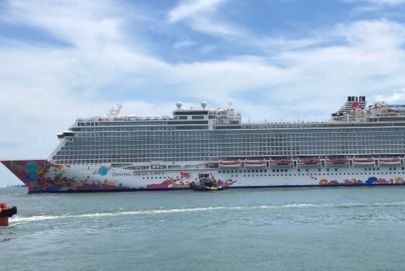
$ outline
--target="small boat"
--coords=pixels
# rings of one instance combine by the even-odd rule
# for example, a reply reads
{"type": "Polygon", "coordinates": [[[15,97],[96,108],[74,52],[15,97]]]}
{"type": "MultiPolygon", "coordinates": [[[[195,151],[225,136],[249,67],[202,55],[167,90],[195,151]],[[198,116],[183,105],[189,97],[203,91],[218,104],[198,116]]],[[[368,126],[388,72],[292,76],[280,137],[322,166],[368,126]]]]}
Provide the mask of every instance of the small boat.
{"type": "Polygon", "coordinates": [[[379,163],[382,167],[383,165],[386,166],[391,166],[400,165],[401,163],[401,162],[400,158],[396,157],[384,157],[379,159],[379,163]]]}
{"type": "Polygon", "coordinates": [[[299,160],[299,165],[302,166],[316,166],[321,164],[321,160],[318,158],[303,158],[299,160]]]}
{"type": "Polygon", "coordinates": [[[364,166],[370,165],[374,165],[375,163],[374,159],[372,158],[354,158],[353,161],[353,165],[364,166]]]}
{"type": "Polygon", "coordinates": [[[286,159],[272,159],[271,162],[270,162],[272,166],[291,166],[293,165],[293,161],[294,160],[290,159],[284,158],[286,159]]]}
{"type": "Polygon", "coordinates": [[[244,168],[262,168],[267,167],[267,163],[266,160],[245,160],[244,164],[244,168]]]}
{"type": "Polygon", "coordinates": [[[348,165],[349,161],[346,157],[339,157],[334,158],[330,158],[326,159],[325,164],[328,165],[348,165]]]}
{"type": "Polygon", "coordinates": [[[221,169],[222,168],[226,168],[230,169],[235,168],[240,168],[241,166],[241,161],[237,160],[233,161],[220,161],[219,165],[221,169]]]}
{"type": "Polygon", "coordinates": [[[209,174],[204,173],[200,173],[198,182],[191,182],[190,184],[190,188],[195,191],[219,191],[224,189],[224,187],[218,184],[218,182],[209,174]]]}
{"type": "Polygon", "coordinates": [[[17,214],[17,207],[14,206],[6,209],[1,209],[0,207],[0,217],[7,217],[7,218],[11,217],[16,214],[17,214]]]}

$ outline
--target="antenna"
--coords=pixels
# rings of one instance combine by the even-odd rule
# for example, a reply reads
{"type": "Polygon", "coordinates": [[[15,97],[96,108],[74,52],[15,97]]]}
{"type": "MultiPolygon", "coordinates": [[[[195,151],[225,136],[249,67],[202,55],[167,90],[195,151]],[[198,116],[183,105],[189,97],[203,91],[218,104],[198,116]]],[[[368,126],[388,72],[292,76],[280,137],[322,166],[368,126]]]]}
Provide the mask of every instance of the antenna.
{"type": "Polygon", "coordinates": [[[117,105],[112,107],[107,114],[108,117],[118,117],[122,108],[122,105],[121,104],[117,104],[117,105]]]}

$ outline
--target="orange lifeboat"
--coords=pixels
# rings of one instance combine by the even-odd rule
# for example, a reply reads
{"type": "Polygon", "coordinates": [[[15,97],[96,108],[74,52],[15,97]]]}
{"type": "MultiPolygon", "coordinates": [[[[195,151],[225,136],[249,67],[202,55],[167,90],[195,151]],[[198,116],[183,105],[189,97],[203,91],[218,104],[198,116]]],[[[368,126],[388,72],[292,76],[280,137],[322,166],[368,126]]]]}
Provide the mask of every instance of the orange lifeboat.
{"type": "Polygon", "coordinates": [[[233,168],[237,168],[241,167],[241,161],[237,160],[233,161],[220,161],[219,165],[221,169],[222,168],[227,168],[231,169],[233,168]]]}
{"type": "Polygon", "coordinates": [[[280,159],[272,159],[270,162],[272,166],[292,166],[293,164],[293,160],[291,159],[284,158],[280,159]]]}
{"type": "Polygon", "coordinates": [[[350,162],[349,161],[346,157],[341,157],[337,158],[330,158],[326,159],[326,165],[346,165],[350,162]]]}
{"type": "Polygon", "coordinates": [[[372,165],[372,167],[375,163],[374,159],[372,158],[354,158],[353,161],[353,165],[362,166],[368,166],[372,165]]]}
{"type": "Polygon", "coordinates": [[[397,157],[383,157],[379,159],[379,165],[384,166],[393,166],[400,165],[401,163],[401,159],[397,157]]]}
{"type": "Polygon", "coordinates": [[[321,164],[321,160],[318,158],[303,158],[299,160],[299,165],[302,166],[317,166],[321,164]]]}

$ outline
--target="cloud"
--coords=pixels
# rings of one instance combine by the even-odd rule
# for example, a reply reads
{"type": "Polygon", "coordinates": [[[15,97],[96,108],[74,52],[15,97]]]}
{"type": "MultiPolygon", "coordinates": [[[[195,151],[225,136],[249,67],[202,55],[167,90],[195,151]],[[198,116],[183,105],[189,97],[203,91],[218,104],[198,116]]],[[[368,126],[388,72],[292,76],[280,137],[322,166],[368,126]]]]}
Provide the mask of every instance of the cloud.
{"type": "Polygon", "coordinates": [[[221,20],[217,14],[218,9],[223,6],[229,1],[221,0],[194,0],[190,1],[184,1],[170,10],[167,15],[169,23],[183,23],[194,30],[211,35],[222,37],[235,36],[241,37],[244,33],[244,31],[241,27],[237,27],[228,22],[221,20]]]}
{"type": "Polygon", "coordinates": [[[235,44],[250,48],[254,48],[264,52],[270,52],[305,48],[323,43],[324,39],[309,37],[298,39],[287,39],[280,36],[276,37],[256,34],[251,30],[240,24],[234,23],[226,19],[227,10],[225,7],[231,1],[215,0],[196,0],[190,1],[182,2],[170,10],[167,15],[169,23],[182,23],[194,31],[220,38],[227,41],[231,41],[235,44]]]}
{"type": "Polygon", "coordinates": [[[196,43],[190,40],[184,40],[182,41],[176,42],[173,46],[175,49],[179,49],[191,47],[195,45],[196,43]]]}
{"type": "Polygon", "coordinates": [[[380,94],[376,96],[376,100],[383,101],[384,101],[390,104],[395,104],[404,103],[405,99],[405,88],[403,88],[401,89],[392,93],[388,95],[380,95],[380,94]]]}
{"type": "Polygon", "coordinates": [[[405,3],[405,1],[403,0],[354,0],[354,2],[364,2],[376,5],[385,6],[395,6],[400,5],[405,3]]]}
{"type": "Polygon", "coordinates": [[[405,4],[405,0],[342,0],[345,2],[351,3],[357,5],[349,12],[353,15],[360,16],[364,16],[368,14],[376,14],[384,18],[386,14],[383,14],[387,11],[394,12],[399,12],[398,15],[402,17],[402,11],[395,10],[405,4]]]}
{"type": "Polygon", "coordinates": [[[204,15],[209,15],[216,11],[220,5],[224,4],[225,0],[194,0],[190,1],[184,1],[173,9],[169,11],[168,18],[170,22],[174,23],[178,22],[182,20],[189,19],[194,17],[198,17],[204,15]]]}

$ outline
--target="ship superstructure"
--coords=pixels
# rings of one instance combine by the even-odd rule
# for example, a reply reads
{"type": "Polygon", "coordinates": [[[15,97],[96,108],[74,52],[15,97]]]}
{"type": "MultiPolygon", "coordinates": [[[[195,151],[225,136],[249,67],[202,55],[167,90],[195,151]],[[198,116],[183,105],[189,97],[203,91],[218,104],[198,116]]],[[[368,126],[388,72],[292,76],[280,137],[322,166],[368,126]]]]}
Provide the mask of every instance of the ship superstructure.
{"type": "Polygon", "coordinates": [[[231,108],[208,109],[204,101],[199,108],[185,109],[179,101],[171,117],[156,117],[119,116],[120,106],[113,108],[106,117],[95,117],[77,120],[69,129],[58,135],[59,145],[47,160],[27,161],[3,161],[5,165],[27,184],[31,192],[129,190],[185,188],[201,174],[210,174],[224,186],[233,187],[251,187],[374,184],[402,184],[404,175],[405,135],[405,106],[378,103],[367,107],[365,96],[349,96],[344,105],[325,122],[243,123],[240,115],[231,108]]]}

